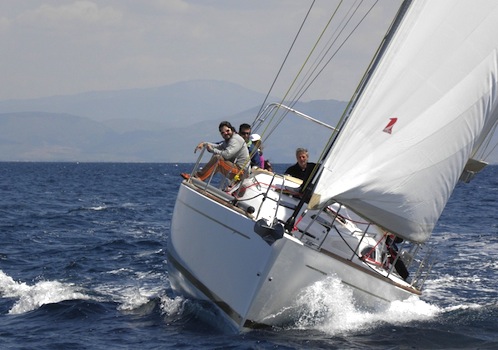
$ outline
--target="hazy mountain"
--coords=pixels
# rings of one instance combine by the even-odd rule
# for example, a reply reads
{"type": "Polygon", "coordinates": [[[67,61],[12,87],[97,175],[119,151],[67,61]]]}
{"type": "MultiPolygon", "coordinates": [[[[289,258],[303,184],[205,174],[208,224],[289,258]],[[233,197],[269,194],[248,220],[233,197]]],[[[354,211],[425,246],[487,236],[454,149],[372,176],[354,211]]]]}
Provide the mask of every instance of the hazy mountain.
{"type": "Polygon", "coordinates": [[[124,130],[149,129],[156,129],[158,125],[173,127],[191,124],[200,120],[207,120],[235,114],[258,105],[264,98],[264,94],[258,93],[242,87],[236,84],[219,81],[198,80],[196,81],[182,82],[156,88],[90,92],[66,96],[57,96],[34,99],[0,101],[0,113],[24,112],[28,111],[58,113],[66,113],[90,118],[96,121],[105,121],[114,127],[120,127],[124,130]]]}
{"type": "MultiPolygon", "coordinates": [[[[220,139],[217,127],[220,121],[229,120],[237,127],[243,122],[252,123],[259,109],[264,96],[233,84],[214,81],[195,81],[154,89],[132,90],[82,94],[71,96],[58,96],[32,100],[0,101],[0,161],[105,161],[128,162],[195,162],[198,157],[192,153],[199,141],[216,141],[220,139]],[[159,117],[159,110],[167,110],[170,116],[162,121],[159,117]]],[[[265,145],[264,154],[276,162],[294,162],[294,148],[301,146],[308,147],[316,157],[329,133],[324,133],[293,116],[288,116],[281,124],[281,128],[265,145]]],[[[296,109],[330,123],[334,125],[345,104],[335,101],[313,101],[295,106],[296,109]]]]}
{"type": "MultiPolygon", "coordinates": [[[[221,139],[217,128],[220,121],[229,120],[236,127],[245,122],[252,124],[265,96],[234,84],[217,81],[191,81],[157,88],[99,92],[95,92],[66,96],[57,96],[37,99],[0,101],[0,161],[56,161],[141,162],[195,162],[198,155],[193,153],[194,147],[201,141],[217,141],[221,139]]],[[[310,158],[315,161],[332,132],[290,114],[279,122],[279,127],[264,144],[264,155],[275,163],[295,163],[294,151],[298,146],[310,149],[310,158]]],[[[335,125],[347,103],[331,100],[298,103],[293,108],[331,125],[335,125]]],[[[270,134],[270,130],[255,130],[266,137],[270,134]]],[[[496,163],[498,158],[498,148],[490,158],[496,163]]]]}

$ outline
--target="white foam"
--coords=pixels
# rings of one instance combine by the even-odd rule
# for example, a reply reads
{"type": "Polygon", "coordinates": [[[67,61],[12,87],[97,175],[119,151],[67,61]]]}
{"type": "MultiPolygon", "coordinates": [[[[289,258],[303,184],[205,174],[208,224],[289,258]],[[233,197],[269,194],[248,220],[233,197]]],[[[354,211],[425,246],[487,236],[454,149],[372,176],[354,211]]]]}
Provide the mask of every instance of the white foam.
{"type": "Polygon", "coordinates": [[[120,299],[121,305],[118,306],[118,310],[123,311],[132,311],[138,309],[142,306],[146,304],[150,301],[152,294],[149,292],[136,287],[129,287],[120,290],[120,299]]]}
{"type": "Polygon", "coordinates": [[[101,206],[90,207],[86,209],[96,211],[101,211],[107,209],[107,206],[105,205],[99,205],[101,206]]]}
{"type": "Polygon", "coordinates": [[[368,329],[384,324],[393,324],[397,325],[414,321],[430,319],[442,312],[440,308],[423,301],[416,297],[412,297],[404,301],[394,301],[386,309],[377,312],[360,310],[355,305],[352,290],[335,278],[329,278],[306,289],[300,296],[297,301],[300,312],[300,316],[295,325],[300,329],[317,329],[328,334],[334,335],[368,329]]]}
{"type": "Polygon", "coordinates": [[[112,270],[111,270],[106,273],[110,274],[119,275],[121,274],[124,275],[128,275],[128,274],[133,272],[133,270],[129,268],[118,268],[120,269],[112,270]]]}
{"type": "Polygon", "coordinates": [[[451,306],[449,306],[445,308],[444,309],[445,312],[450,312],[458,310],[476,310],[481,309],[486,307],[485,305],[481,305],[473,303],[469,303],[471,304],[462,304],[451,306]]]}
{"type": "Polygon", "coordinates": [[[36,309],[45,304],[57,303],[65,300],[88,299],[90,298],[82,293],[72,284],[68,284],[55,281],[41,281],[32,286],[22,282],[17,282],[11,277],[0,270],[0,295],[3,297],[18,299],[9,311],[9,314],[22,314],[36,309]]]}
{"type": "Polygon", "coordinates": [[[101,285],[95,288],[98,293],[104,296],[119,304],[117,308],[119,311],[132,312],[141,308],[152,300],[159,297],[158,296],[163,290],[163,286],[155,284],[148,284],[142,281],[142,285],[129,285],[125,286],[121,285],[101,285]]]}
{"type": "Polygon", "coordinates": [[[161,297],[161,302],[160,307],[162,312],[167,318],[172,319],[179,317],[184,313],[184,306],[186,301],[183,297],[177,296],[173,298],[169,298],[168,296],[161,297]]]}
{"type": "Polygon", "coordinates": [[[198,320],[205,324],[209,325],[221,333],[234,333],[237,331],[233,324],[221,315],[219,310],[204,303],[187,299],[181,296],[175,296],[173,299],[165,295],[161,297],[161,302],[160,306],[165,324],[183,322],[181,323],[188,322],[193,319],[198,320]]]}
{"type": "Polygon", "coordinates": [[[474,302],[468,298],[469,293],[465,293],[465,291],[470,291],[475,296],[477,292],[485,296],[479,297],[479,304],[494,303],[495,299],[493,296],[496,290],[493,288],[494,284],[494,280],[490,278],[485,278],[474,274],[465,276],[455,276],[446,274],[432,280],[428,280],[425,284],[424,297],[426,299],[437,301],[446,307],[448,306],[463,305],[473,305],[474,302]]]}

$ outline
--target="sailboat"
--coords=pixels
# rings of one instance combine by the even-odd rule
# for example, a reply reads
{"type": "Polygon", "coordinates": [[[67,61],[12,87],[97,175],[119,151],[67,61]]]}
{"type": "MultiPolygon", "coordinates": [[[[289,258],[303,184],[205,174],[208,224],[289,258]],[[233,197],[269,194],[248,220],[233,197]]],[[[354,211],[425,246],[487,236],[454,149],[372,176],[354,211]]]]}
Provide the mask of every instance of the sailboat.
{"type": "MultiPolygon", "coordinates": [[[[337,126],[331,126],[282,103],[269,104],[257,116],[252,128],[271,135],[279,123],[269,126],[277,113],[291,114],[329,130],[330,135],[312,177],[305,182],[285,175],[254,168],[238,181],[219,179],[219,174],[203,181],[192,177],[181,182],[174,210],[168,244],[169,277],[173,289],[181,295],[210,302],[234,331],[292,323],[296,298],[307,288],[328,278],[335,278],[351,289],[358,307],[375,308],[423,294],[423,287],[437,255],[431,247],[429,238],[458,181],[468,182],[486,166],[485,157],[498,121],[498,2],[494,0],[415,0],[404,1],[337,126]]],[[[202,165],[202,151],[192,173],[202,165]]]]}

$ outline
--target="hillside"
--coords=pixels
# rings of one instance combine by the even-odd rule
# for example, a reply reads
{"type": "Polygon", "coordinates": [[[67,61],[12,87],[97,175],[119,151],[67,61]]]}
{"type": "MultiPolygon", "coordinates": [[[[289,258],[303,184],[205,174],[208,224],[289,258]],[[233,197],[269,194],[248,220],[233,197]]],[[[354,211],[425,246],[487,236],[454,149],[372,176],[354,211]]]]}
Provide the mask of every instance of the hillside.
{"type": "MultiPolygon", "coordinates": [[[[252,123],[264,96],[233,84],[215,81],[193,81],[152,89],[94,92],[76,95],[50,97],[41,99],[0,101],[0,161],[35,161],[128,162],[194,162],[197,156],[193,154],[193,147],[201,140],[217,141],[219,137],[217,126],[221,120],[228,120],[237,126],[245,122],[252,123]]],[[[312,157],[318,156],[324,141],[328,135],[294,117],[288,116],[281,128],[265,146],[265,156],[277,162],[294,162],[294,148],[301,146],[309,147],[312,157]]],[[[294,107],[299,110],[331,124],[336,123],[345,103],[331,100],[303,103],[294,107]]]]}
{"type": "Polygon", "coordinates": [[[65,113],[89,118],[96,121],[112,123],[114,125],[130,125],[130,130],[139,129],[142,122],[147,130],[152,125],[163,125],[167,127],[175,127],[192,124],[201,120],[207,120],[214,119],[220,116],[232,115],[256,106],[263,101],[264,95],[247,89],[232,83],[218,81],[196,80],[197,81],[182,82],[156,88],[90,92],[75,95],[57,96],[36,99],[0,101],[0,113],[8,113],[32,111],[36,112],[65,113]]]}

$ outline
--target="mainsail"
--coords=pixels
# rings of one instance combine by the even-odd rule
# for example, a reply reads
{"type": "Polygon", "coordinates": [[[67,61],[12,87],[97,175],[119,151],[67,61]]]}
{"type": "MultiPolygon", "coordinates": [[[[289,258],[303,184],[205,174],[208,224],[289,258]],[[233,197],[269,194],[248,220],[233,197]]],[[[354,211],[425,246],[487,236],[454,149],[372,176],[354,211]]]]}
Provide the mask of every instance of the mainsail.
{"type": "Polygon", "coordinates": [[[334,201],[341,203],[387,230],[410,241],[423,242],[428,239],[477,143],[481,141],[498,120],[498,0],[421,0],[411,4],[369,81],[362,92],[328,156],[324,161],[322,173],[316,184],[309,206],[314,207],[326,205],[334,201]]]}

